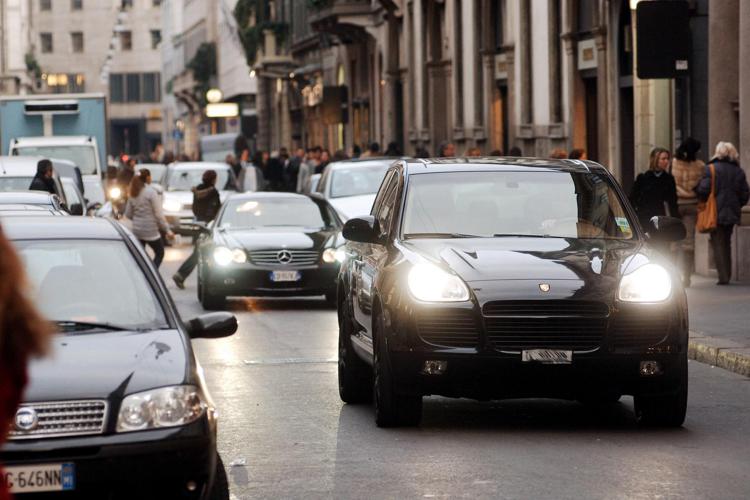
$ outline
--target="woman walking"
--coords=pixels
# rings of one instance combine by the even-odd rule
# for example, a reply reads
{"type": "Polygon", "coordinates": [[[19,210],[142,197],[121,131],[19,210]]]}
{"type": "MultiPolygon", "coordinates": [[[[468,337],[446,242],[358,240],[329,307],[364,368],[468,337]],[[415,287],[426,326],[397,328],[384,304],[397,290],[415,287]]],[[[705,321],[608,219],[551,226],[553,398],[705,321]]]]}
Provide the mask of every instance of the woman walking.
{"type": "Polygon", "coordinates": [[[146,183],[150,176],[148,169],[142,169],[139,175],[132,178],[129,188],[129,197],[124,215],[132,221],[132,231],[144,247],[150,246],[154,253],[153,262],[157,269],[160,265],[164,256],[164,245],[161,234],[163,232],[169,240],[175,236],[170,230],[163,214],[160,197],[154,188],[146,183]]]}
{"type": "Polygon", "coordinates": [[[735,225],[740,223],[741,209],[748,201],[750,197],[750,192],[745,173],[738,164],[739,155],[737,150],[731,142],[719,142],[716,147],[714,156],[704,170],[704,174],[696,189],[696,193],[701,200],[706,200],[712,189],[712,177],[714,178],[713,187],[716,199],[717,217],[717,228],[709,235],[714,254],[718,278],[717,285],[725,285],[729,283],[732,269],[731,260],[731,236],[735,225]],[[711,176],[713,168],[715,175],[711,176]]]}
{"type": "Polygon", "coordinates": [[[705,163],[696,157],[701,148],[701,142],[689,136],[680,145],[676,151],[672,164],[672,174],[675,180],[678,200],[678,210],[686,229],[686,238],[679,245],[679,257],[680,265],[683,275],[683,282],[685,286],[689,286],[694,268],[695,231],[698,199],[695,190],[703,175],[705,163]]]}
{"type": "Polygon", "coordinates": [[[651,151],[649,163],[649,170],[638,175],[636,179],[630,195],[630,199],[635,208],[642,227],[648,232],[653,228],[649,220],[655,216],[662,216],[666,215],[678,217],[678,211],[675,178],[667,171],[670,163],[670,153],[666,149],[658,147],[651,151]]]}

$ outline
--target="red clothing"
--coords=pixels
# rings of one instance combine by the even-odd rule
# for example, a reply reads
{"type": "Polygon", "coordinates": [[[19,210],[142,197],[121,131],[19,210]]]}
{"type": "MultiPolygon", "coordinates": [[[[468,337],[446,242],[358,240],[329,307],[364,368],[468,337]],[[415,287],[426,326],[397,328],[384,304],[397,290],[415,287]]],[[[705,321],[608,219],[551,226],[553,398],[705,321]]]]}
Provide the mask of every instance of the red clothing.
{"type": "MultiPolygon", "coordinates": [[[[27,377],[25,369],[25,363],[21,362],[17,359],[12,360],[2,359],[0,362],[0,445],[4,442],[6,435],[6,431],[9,427],[13,419],[27,381],[27,377]]],[[[0,500],[8,500],[12,498],[6,490],[5,486],[0,482],[0,500]]],[[[0,466],[0,475],[2,475],[2,469],[0,466]]]]}

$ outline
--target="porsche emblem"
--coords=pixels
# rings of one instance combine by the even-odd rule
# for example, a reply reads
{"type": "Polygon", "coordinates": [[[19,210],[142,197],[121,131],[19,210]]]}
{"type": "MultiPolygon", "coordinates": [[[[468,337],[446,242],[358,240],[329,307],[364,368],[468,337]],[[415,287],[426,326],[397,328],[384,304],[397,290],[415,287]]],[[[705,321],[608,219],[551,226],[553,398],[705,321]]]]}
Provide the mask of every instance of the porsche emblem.
{"type": "Polygon", "coordinates": [[[550,285],[547,283],[540,283],[539,286],[540,291],[546,293],[550,291],[550,285]]]}

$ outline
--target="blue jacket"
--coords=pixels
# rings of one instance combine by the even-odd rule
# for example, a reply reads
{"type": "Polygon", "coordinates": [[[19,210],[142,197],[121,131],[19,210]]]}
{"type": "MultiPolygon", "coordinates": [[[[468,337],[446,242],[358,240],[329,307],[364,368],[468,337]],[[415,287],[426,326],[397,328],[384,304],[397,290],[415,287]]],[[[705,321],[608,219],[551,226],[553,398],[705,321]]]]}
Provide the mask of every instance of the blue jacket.
{"type": "Polygon", "coordinates": [[[745,173],[738,163],[726,160],[714,159],[707,164],[702,178],[695,190],[699,198],[704,201],[708,198],[711,190],[711,176],[710,165],[714,165],[715,171],[715,193],[717,205],[718,218],[717,223],[721,225],[734,225],[740,223],[741,209],[747,203],[750,196],[750,190],[745,173]]]}

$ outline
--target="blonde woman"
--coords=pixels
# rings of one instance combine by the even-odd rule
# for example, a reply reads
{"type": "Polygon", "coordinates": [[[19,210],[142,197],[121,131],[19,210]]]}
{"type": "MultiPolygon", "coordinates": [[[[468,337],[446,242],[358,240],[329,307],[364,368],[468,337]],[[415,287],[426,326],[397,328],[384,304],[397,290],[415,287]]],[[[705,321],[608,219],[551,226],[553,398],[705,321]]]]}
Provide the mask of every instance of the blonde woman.
{"type": "Polygon", "coordinates": [[[695,226],[696,224],[698,199],[695,190],[703,175],[705,163],[696,157],[701,148],[701,142],[689,136],[679,145],[672,162],[672,174],[675,180],[677,193],[679,214],[686,228],[686,238],[678,244],[680,265],[683,273],[683,280],[685,287],[690,285],[691,275],[694,270],[695,226]]]}
{"type": "Polygon", "coordinates": [[[666,149],[658,147],[651,151],[649,162],[649,170],[637,176],[630,195],[630,199],[635,208],[642,227],[649,232],[652,228],[650,219],[655,216],[662,216],[667,215],[675,217],[679,216],[678,212],[675,179],[668,171],[670,163],[670,153],[666,149]]]}
{"type": "Polygon", "coordinates": [[[735,225],[740,223],[741,209],[747,203],[750,196],[750,190],[745,173],[739,165],[739,153],[733,144],[729,142],[719,142],[716,147],[714,155],[705,169],[703,176],[696,189],[696,193],[701,200],[706,200],[711,192],[711,165],[715,171],[715,192],[717,208],[717,229],[710,234],[711,244],[713,248],[718,278],[718,285],[727,285],[731,278],[732,267],[731,262],[731,236],[735,225]]]}

